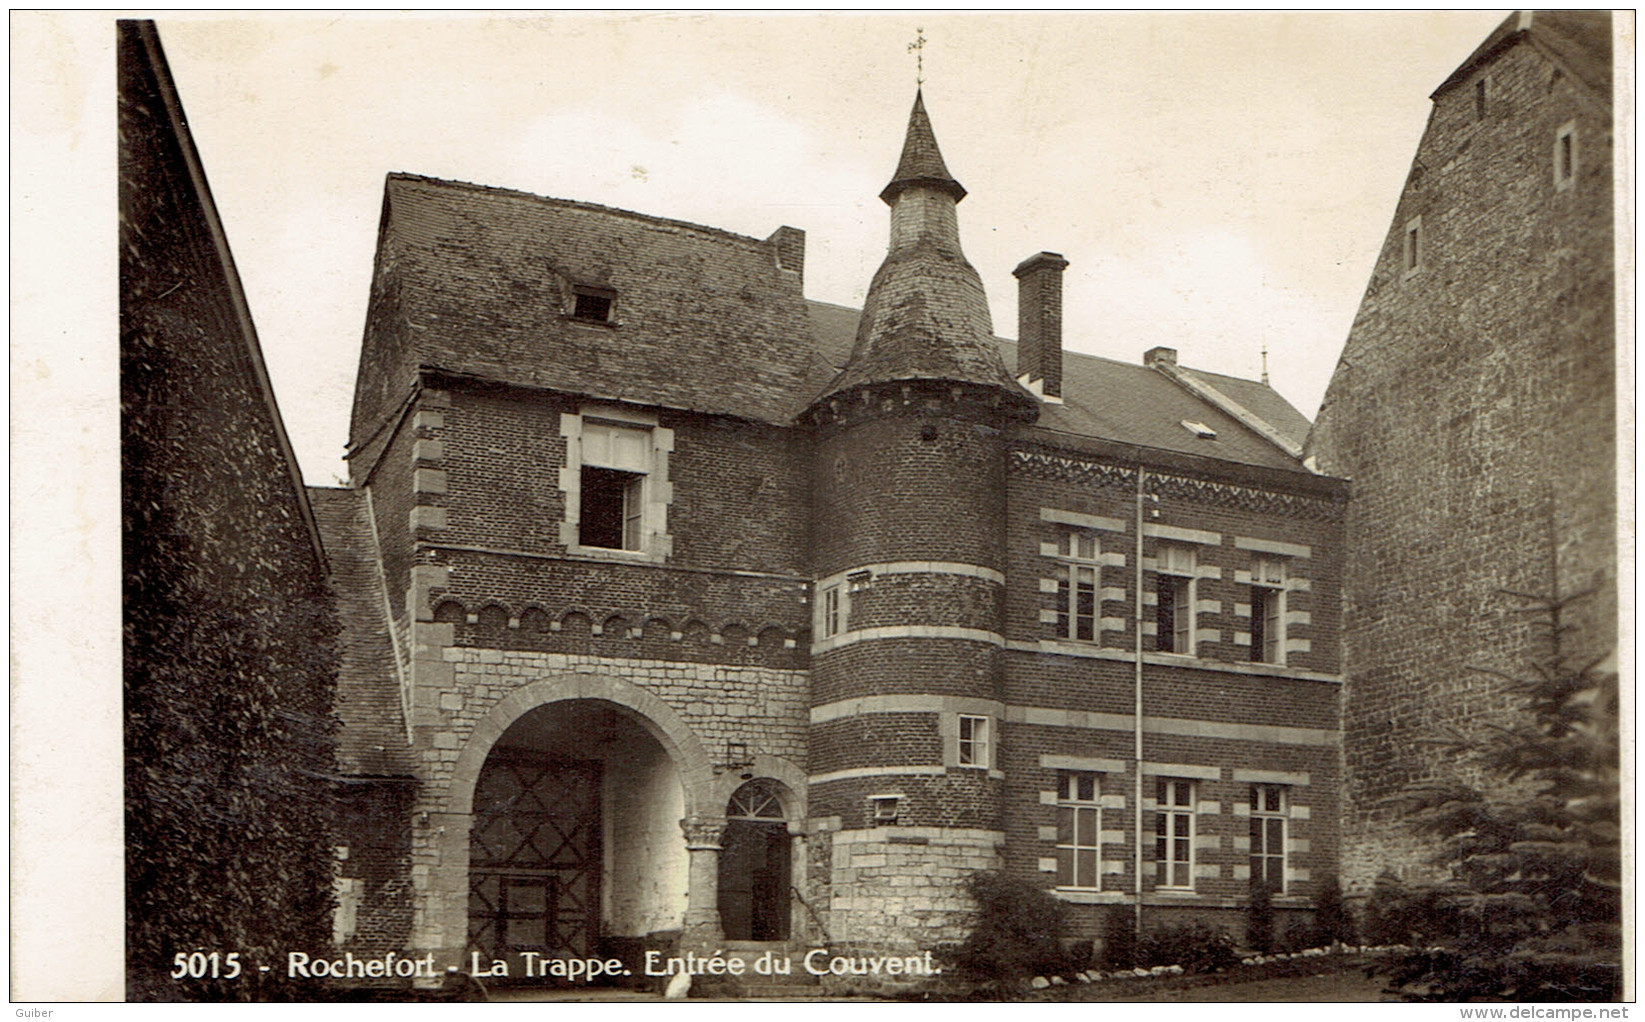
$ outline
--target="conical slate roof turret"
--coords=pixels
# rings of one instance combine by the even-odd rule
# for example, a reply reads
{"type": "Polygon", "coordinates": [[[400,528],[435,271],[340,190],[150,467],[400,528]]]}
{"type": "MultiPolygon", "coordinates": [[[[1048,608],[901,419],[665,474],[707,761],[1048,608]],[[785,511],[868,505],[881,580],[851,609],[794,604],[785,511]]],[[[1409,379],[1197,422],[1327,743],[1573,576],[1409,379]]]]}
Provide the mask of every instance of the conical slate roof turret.
{"type": "Polygon", "coordinates": [[[957,202],[966,195],[966,190],[950,174],[940,152],[923,103],[923,92],[917,90],[900,159],[892,180],[880,194],[880,198],[889,205],[906,188],[919,184],[948,192],[957,202]]]}
{"type": "Polygon", "coordinates": [[[891,206],[890,248],[867,293],[851,358],[821,397],[865,386],[898,381],[936,381],[998,388],[1009,403],[1033,408],[1035,401],[1005,369],[994,336],[986,297],[979,275],[964,257],[959,240],[956,204],[967,192],[947,171],[921,97],[917,92],[897,170],[880,197],[891,206]]]}

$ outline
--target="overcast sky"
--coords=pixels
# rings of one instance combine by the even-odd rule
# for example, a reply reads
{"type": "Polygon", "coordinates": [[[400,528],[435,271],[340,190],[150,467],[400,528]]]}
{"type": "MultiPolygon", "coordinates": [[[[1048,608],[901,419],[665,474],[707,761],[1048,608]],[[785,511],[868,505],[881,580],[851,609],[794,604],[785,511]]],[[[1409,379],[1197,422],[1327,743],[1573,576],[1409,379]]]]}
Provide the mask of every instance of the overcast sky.
{"type": "Polygon", "coordinates": [[[1266,343],[1273,386],[1312,419],[1382,243],[1437,86],[1505,16],[1505,12],[936,16],[336,16],[160,19],[159,28],[247,293],[286,424],[310,483],[330,485],[347,474],[342,462],[385,174],[402,171],[493,185],[682,219],[762,238],[784,223],[807,231],[806,296],[857,307],[886,247],[887,209],[876,197],[895,168],[917,75],[908,44],[922,28],[926,103],[948,167],[971,193],[960,206],[962,241],[990,296],[997,334],[1016,336],[1014,265],[1040,249],[1066,256],[1065,347],[1134,362],[1153,345],[1175,346],[1183,364],[1255,379],[1266,343]]]}

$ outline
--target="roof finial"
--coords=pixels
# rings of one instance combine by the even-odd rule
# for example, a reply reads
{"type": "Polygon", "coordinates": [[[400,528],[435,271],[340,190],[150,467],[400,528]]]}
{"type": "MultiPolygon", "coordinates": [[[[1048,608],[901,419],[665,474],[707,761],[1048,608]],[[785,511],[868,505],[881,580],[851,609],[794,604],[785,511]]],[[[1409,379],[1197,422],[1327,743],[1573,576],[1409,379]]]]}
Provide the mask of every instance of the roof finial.
{"type": "Polygon", "coordinates": [[[1267,347],[1265,339],[1261,347],[1261,382],[1264,386],[1269,385],[1269,375],[1267,361],[1267,347]]]}
{"type": "Polygon", "coordinates": [[[916,40],[908,45],[908,52],[914,52],[917,56],[917,87],[923,86],[923,48],[927,40],[923,35],[923,27],[916,27],[916,40]]]}

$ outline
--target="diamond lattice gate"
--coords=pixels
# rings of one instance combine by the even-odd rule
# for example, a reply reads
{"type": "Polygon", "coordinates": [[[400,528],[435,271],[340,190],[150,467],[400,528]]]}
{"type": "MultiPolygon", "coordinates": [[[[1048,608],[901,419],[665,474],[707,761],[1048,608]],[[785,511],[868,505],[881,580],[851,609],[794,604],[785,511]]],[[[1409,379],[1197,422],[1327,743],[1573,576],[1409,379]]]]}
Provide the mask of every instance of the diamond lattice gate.
{"type": "Polygon", "coordinates": [[[573,761],[498,749],[488,759],[477,786],[471,842],[469,932],[470,947],[491,958],[510,960],[526,950],[550,957],[586,957],[595,951],[600,908],[601,838],[600,802],[601,762],[573,761]]]}

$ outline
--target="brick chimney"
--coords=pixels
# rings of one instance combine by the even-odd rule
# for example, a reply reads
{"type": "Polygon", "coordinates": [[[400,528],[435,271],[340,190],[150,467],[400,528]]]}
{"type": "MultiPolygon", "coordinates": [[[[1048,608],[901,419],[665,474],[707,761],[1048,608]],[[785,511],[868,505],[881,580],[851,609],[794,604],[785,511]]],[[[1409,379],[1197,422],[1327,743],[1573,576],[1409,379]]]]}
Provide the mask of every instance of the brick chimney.
{"type": "Polygon", "coordinates": [[[1160,363],[1176,366],[1177,352],[1174,348],[1158,346],[1147,350],[1144,355],[1144,365],[1150,367],[1160,363]]]}
{"type": "Polygon", "coordinates": [[[1057,253],[1041,252],[1020,263],[1013,272],[1019,281],[1019,329],[1017,363],[1017,376],[1043,381],[1043,396],[1060,398],[1062,374],[1062,272],[1070,264],[1057,253]]]}

